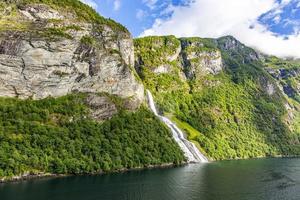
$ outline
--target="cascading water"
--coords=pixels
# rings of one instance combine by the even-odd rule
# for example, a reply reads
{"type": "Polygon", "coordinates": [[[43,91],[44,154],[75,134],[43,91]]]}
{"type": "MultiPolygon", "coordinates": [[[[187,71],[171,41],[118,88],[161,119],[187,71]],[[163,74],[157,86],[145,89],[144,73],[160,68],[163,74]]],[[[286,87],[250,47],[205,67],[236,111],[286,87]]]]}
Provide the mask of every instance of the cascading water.
{"type": "Polygon", "coordinates": [[[178,144],[181,149],[184,153],[185,157],[186,157],[188,162],[191,163],[208,162],[208,160],[198,149],[193,143],[188,141],[184,136],[183,132],[172,122],[167,118],[158,114],[151,92],[147,90],[147,95],[148,101],[150,108],[155,115],[164,123],[169,127],[172,133],[173,137],[178,144]]]}

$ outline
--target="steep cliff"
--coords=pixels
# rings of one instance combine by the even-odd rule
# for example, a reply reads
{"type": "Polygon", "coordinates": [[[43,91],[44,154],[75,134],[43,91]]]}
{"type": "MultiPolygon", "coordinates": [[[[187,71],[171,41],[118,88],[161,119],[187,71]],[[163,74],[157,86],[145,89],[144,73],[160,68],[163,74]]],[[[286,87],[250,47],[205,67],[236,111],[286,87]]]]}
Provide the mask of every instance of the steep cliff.
{"type": "Polygon", "coordinates": [[[103,18],[87,6],[77,1],[38,1],[34,0],[18,1],[1,1],[0,8],[1,15],[0,22],[0,96],[11,97],[41,99],[49,96],[56,97],[62,96],[75,91],[96,93],[103,92],[114,94],[123,98],[130,98],[134,105],[140,105],[144,94],[143,87],[134,76],[132,69],[134,58],[133,42],[130,33],[122,26],[110,20],[103,18]]]}
{"type": "Polygon", "coordinates": [[[172,35],[162,37],[150,37],[135,39],[136,63],[136,68],[146,88],[151,90],[161,111],[177,122],[178,126],[185,130],[189,138],[210,157],[214,159],[244,158],[277,155],[292,155],[299,154],[299,140],[300,132],[295,131],[292,124],[295,124],[295,118],[291,116],[296,112],[295,105],[281,90],[276,79],[269,74],[265,67],[266,63],[262,56],[252,49],[245,46],[231,36],[214,39],[192,38],[176,38],[172,35]]]}
{"type": "Polygon", "coordinates": [[[191,38],[177,38],[173,36],[138,38],[133,41],[129,32],[121,25],[111,20],[103,18],[88,6],[76,0],[5,0],[0,3],[0,181],[16,176],[51,173],[64,174],[94,173],[159,165],[167,163],[179,164],[185,161],[184,155],[173,139],[169,131],[144,105],[144,87],[152,92],[160,112],[172,119],[187,135],[190,140],[209,157],[217,160],[282,155],[287,156],[300,154],[299,74],[298,63],[261,55],[229,36],[217,39],[191,38]]]}
{"type": "Polygon", "coordinates": [[[183,153],[173,139],[170,132],[144,105],[144,88],[134,69],[134,50],[132,36],[123,26],[111,20],[103,18],[92,9],[78,0],[1,0],[0,5],[0,182],[11,179],[17,179],[33,175],[97,173],[166,164],[179,164],[185,160],[183,153]]]}
{"type": "Polygon", "coordinates": [[[299,81],[300,73],[300,62],[296,60],[286,60],[277,58],[273,56],[266,56],[262,59],[264,59],[264,65],[266,70],[277,81],[279,86],[284,93],[289,97],[292,98],[297,101],[300,102],[300,85],[299,81]]]}

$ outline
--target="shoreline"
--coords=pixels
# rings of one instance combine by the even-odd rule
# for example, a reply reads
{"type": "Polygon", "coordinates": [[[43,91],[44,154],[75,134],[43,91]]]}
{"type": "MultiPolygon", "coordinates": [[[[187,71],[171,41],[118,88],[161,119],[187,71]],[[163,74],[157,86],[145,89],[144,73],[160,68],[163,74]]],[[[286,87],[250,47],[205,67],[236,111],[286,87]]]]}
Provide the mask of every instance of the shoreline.
{"type": "Polygon", "coordinates": [[[42,172],[34,174],[32,173],[27,173],[19,176],[15,176],[10,178],[0,178],[0,186],[1,184],[10,183],[15,183],[32,180],[36,180],[48,178],[73,177],[71,176],[93,176],[109,174],[120,173],[124,173],[134,171],[146,170],[155,169],[164,169],[171,168],[188,165],[190,163],[184,162],[180,164],[167,163],[158,165],[151,165],[143,167],[129,168],[130,169],[125,168],[106,172],[102,171],[102,172],[89,173],[71,174],[58,174],[44,173],[42,172]]]}
{"type": "Polygon", "coordinates": [[[284,158],[282,159],[287,158],[300,158],[300,155],[276,155],[272,156],[263,156],[248,158],[239,158],[231,159],[215,160],[210,160],[210,162],[214,162],[229,161],[233,161],[246,160],[250,160],[265,159],[271,159],[284,158]]]}
{"type": "MultiPolygon", "coordinates": [[[[118,174],[129,172],[146,170],[157,169],[163,169],[179,167],[186,166],[190,164],[195,164],[197,163],[192,163],[182,162],[181,164],[165,163],[166,164],[155,165],[151,165],[143,167],[130,168],[130,169],[125,168],[106,172],[85,173],[77,174],[59,174],[43,173],[41,172],[36,174],[32,174],[28,173],[20,176],[16,176],[9,178],[0,178],[0,186],[1,184],[10,183],[15,183],[32,180],[36,180],[48,178],[59,178],[63,177],[82,176],[93,176],[109,174],[120,173],[118,174]]],[[[208,163],[227,161],[249,160],[264,159],[291,158],[300,158],[300,156],[294,155],[286,156],[280,155],[276,155],[278,156],[266,157],[261,157],[242,159],[243,158],[238,159],[218,160],[210,160],[210,162],[208,163]]]]}

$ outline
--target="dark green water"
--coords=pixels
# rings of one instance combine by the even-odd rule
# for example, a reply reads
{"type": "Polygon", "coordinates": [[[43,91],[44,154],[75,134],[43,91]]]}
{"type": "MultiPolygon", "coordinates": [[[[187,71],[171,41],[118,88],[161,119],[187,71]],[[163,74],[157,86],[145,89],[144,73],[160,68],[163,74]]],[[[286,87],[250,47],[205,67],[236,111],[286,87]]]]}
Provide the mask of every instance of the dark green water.
{"type": "Polygon", "coordinates": [[[113,174],[98,176],[89,176],[58,178],[53,178],[38,180],[33,180],[20,183],[12,183],[0,185],[0,199],[3,200],[127,200],[229,200],[300,200],[300,159],[261,159],[256,160],[217,162],[203,165],[191,165],[183,167],[168,169],[159,169],[130,172],[119,174],[113,174]]]}

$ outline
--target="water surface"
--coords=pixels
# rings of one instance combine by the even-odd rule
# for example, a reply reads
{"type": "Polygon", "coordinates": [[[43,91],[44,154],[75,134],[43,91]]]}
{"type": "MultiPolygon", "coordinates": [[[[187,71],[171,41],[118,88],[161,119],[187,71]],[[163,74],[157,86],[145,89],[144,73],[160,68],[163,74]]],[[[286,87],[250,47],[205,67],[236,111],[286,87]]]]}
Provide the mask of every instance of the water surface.
{"type": "Polygon", "coordinates": [[[257,160],[231,161],[186,166],[176,168],[135,171],[118,174],[113,174],[94,176],[88,176],[57,178],[50,178],[39,180],[32,180],[19,183],[9,183],[0,185],[0,199],[3,200],[128,200],[234,200],[300,200],[300,159],[259,159],[257,160]]]}

